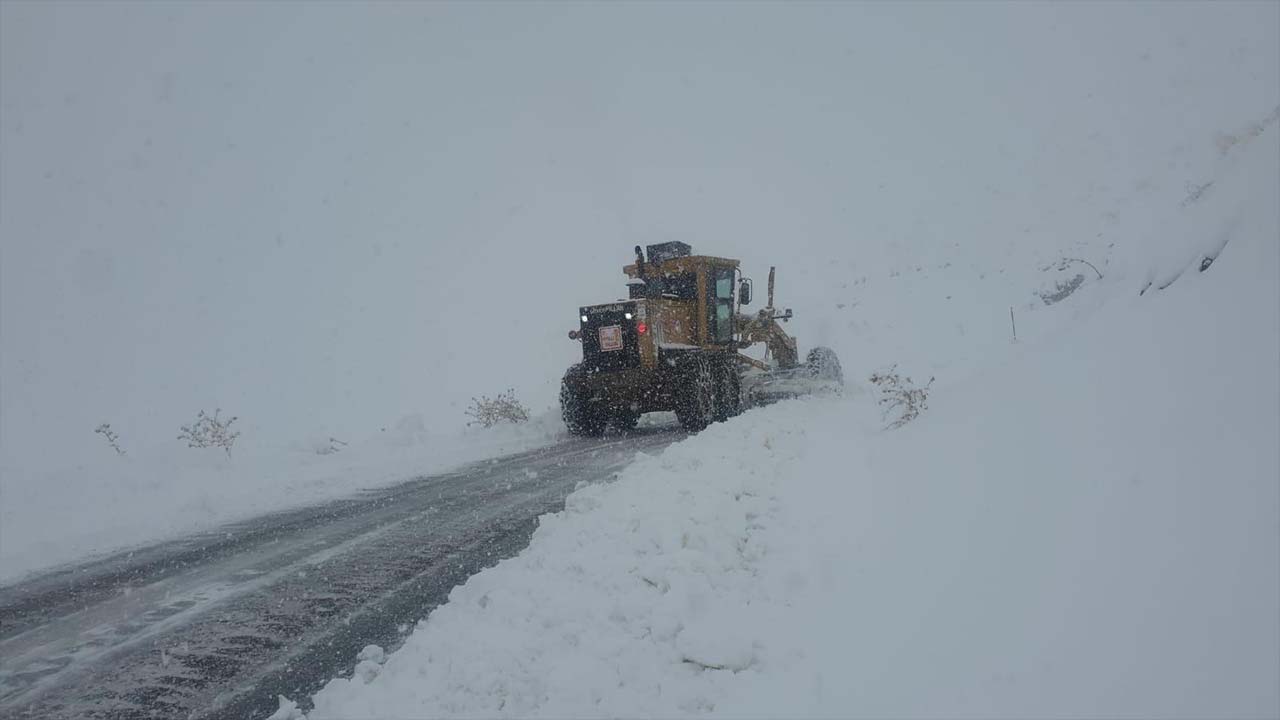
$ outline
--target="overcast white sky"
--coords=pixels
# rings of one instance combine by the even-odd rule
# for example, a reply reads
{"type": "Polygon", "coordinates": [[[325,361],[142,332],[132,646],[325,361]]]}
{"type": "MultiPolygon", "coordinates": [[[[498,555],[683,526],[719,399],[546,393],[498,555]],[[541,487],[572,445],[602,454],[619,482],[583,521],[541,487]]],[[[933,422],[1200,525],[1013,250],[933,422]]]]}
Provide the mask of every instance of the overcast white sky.
{"type": "Polygon", "coordinates": [[[321,431],[361,437],[416,411],[434,428],[457,427],[468,397],[513,387],[535,407],[547,407],[578,346],[566,339],[578,305],[617,297],[630,246],[678,238],[709,254],[741,257],[757,279],[777,263],[782,303],[796,308],[803,347],[821,340],[851,354],[825,320],[842,279],[890,264],[961,254],[979,263],[1071,246],[1129,194],[1153,187],[1175,198],[1214,149],[1211,138],[1265,116],[1280,100],[1280,4],[1272,2],[703,4],[3,2],[0,11],[0,437],[5,462],[40,465],[103,450],[91,429],[105,420],[137,444],[165,441],[201,407],[237,413],[255,441],[286,442],[321,431]]]}

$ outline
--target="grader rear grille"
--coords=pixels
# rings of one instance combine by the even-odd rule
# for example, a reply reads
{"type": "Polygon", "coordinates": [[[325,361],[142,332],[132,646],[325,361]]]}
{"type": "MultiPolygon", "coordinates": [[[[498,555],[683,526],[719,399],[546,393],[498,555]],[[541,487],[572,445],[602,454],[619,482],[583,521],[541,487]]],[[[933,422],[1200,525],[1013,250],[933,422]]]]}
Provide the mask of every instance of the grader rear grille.
{"type": "Polygon", "coordinates": [[[638,367],[641,362],[636,324],[636,305],[633,301],[613,304],[580,308],[580,329],[582,342],[584,367],[590,372],[608,372],[638,367]]]}

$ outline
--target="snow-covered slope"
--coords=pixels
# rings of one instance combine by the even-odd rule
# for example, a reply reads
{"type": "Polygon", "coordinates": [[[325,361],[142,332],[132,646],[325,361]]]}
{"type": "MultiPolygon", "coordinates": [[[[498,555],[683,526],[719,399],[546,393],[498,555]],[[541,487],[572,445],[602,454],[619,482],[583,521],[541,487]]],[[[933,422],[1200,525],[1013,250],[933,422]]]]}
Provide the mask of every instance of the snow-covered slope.
{"type": "Polygon", "coordinates": [[[189,449],[177,443],[169,446],[131,447],[128,454],[100,464],[48,464],[47,468],[8,466],[0,483],[0,582],[15,581],[25,574],[137,545],[178,537],[258,515],[324,501],[442,471],[469,462],[547,445],[565,438],[559,415],[546,411],[521,426],[502,425],[489,429],[471,428],[452,433],[428,432],[420,416],[410,414],[374,437],[347,442],[322,436],[290,447],[250,445],[227,455],[219,448],[189,449]]]}
{"type": "Polygon", "coordinates": [[[884,431],[872,386],[855,384],[844,398],[795,401],[751,412],[634,464],[614,483],[575,492],[565,512],[545,518],[526,552],[476,576],[453,593],[384,664],[364,661],[354,679],[335,679],[316,696],[311,718],[462,716],[658,716],[710,714],[728,717],[1274,717],[1280,713],[1280,199],[1278,127],[1272,117],[1240,143],[1226,143],[1205,193],[1140,220],[1148,228],[1131,236],[1104,279],[1041,311],[1046,330],[988,352],[964,372],[938,378],[923,416],[899,430],[884,431]]]}

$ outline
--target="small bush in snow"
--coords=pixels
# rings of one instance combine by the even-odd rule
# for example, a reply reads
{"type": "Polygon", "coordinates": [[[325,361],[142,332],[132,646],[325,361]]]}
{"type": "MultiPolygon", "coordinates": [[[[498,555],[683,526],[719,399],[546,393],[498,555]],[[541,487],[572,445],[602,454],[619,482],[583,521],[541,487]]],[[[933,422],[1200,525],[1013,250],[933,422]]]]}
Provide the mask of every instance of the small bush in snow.
{"type": "Polygon", "coordinates": [[[1077,290],[1083,283],[1085,279],[1085,275],[1077,273],[1074,277],[1064,281],[1056,281],[1054,288],[1039,291],[1037,294],[1046,305],[1052,305],[1065,299],[1077,290]]]}
{"type": "Polygon", "coordinates": [[[515,398],[512,388],[494,398],[483,396],[477,398],[473,397],[471,406],[467,409],[465,414],[473,420],[468,421],[467,426],[479,425],[485,428],[489,428],[501,422],[522,423],[529,419],[528,409],[515,398]]]}
{"type": "Polygon", "coordinates": [[[1035,292],[1046,305],[1052,305],[1065,299],[1071,295],[1083,285],[1086,279],[1085,275],[1078,272],[1068,276],[1075,266],[1088,266],[1099,280],[1103,278],[1101,271],[1092,263],[1081,258],[1075,258],[1061,257],[1057,261],[1045,265],[1040,268],[1041,272],[1055,271],[1059,274],[1052,287],[1043,288],[1035,292]]]}
{"type": "Polygon", "coordinates": [[[188,441],[188,447],[195,448],[206,448],[213,447],[222,448],[229,456],[232,447],[240,432],[230,430],[232,424],[239,418],[233,417],[223,420],[219,417],[221,409],[215,409],[215,413],[211,416],[201,410],[198,414],[196,422],[188,426],[181,426],[178,439],[188,441]]]}
{"type": "Polygon", "coordinates": [[[111,430],[109,423],[103,423],[94,430],[95,434],[99,434],[103,436],[110,446],[114,450],[120,455],[126,455],[125,451],[121,448],[118,442],[119,438],[118,434],[111,430]]]}
{"type": "Polygon", "coordinates": [[[881,396],[878,402],[882,407],[882,415],[885,419],[897,415],[885,428],[894,429],[902,426],[919,416],[921,412],[927,409],[927,394],[934,380],[932,376],[924,387],[916,387],[910,377],[904,378],[897,373],[895,364],[886,370],[872,374],[870,381],[879,387],[881,396]]]}
{"type": "Polygon", "coordinates": [[[336,453],[349,444],[330,436],[327,441],[317,442],[314,448],[316,454],[321,455],[327,455],[336,453]]]}

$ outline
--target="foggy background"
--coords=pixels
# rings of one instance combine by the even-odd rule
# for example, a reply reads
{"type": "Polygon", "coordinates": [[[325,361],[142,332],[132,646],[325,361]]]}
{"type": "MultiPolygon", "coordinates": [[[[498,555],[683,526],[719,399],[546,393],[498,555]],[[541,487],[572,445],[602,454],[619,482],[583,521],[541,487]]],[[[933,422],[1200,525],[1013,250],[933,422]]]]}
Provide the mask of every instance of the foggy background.
{"type": "MultiPolygon", "coordinates": [[[[779,305],[794,308],[802,353],[817,343],[835,347],[851,377],[891,361],[932,369],[946,362],[929,338],[989,342],[939,297],[918,299],[919,315],[885,316],[857,306],[859,279],[951,264],[974,282],[1006,267],[1030,268],[1087,243],[1115,249],[1110,270],[1126,272],[1125,241],[1141,231],[1143,198],[1176,205],[1217,150],[1212,139],[1268,114],[1280,96],[1280,6],[1275,3],[1033,3],[629,4],[3,3],[0,7],[0,442],[6,465],[45,465],[110,453],[92,429],[105,421],[135,445],[167,441],[202,408],[241,416],[245,442],[286,444],[318,431],[359,439],[416,412],[436,431],[461,427],[468,398],[512,388],[536,411],[554,405],[560,376],[580,351],[564,334],[577,326],[576,306],[619,298],[632,245],[680,239],[701,253],[740,258],[761,292],[770,263],[779,266],[779,305]],[[893,347],[875,345],[877,324],[899,326],[893,347]]],[[[1007,327],[1007,305],[1028,301],[1030,287],[983,286],[992,327],[1007,327]]]]}

